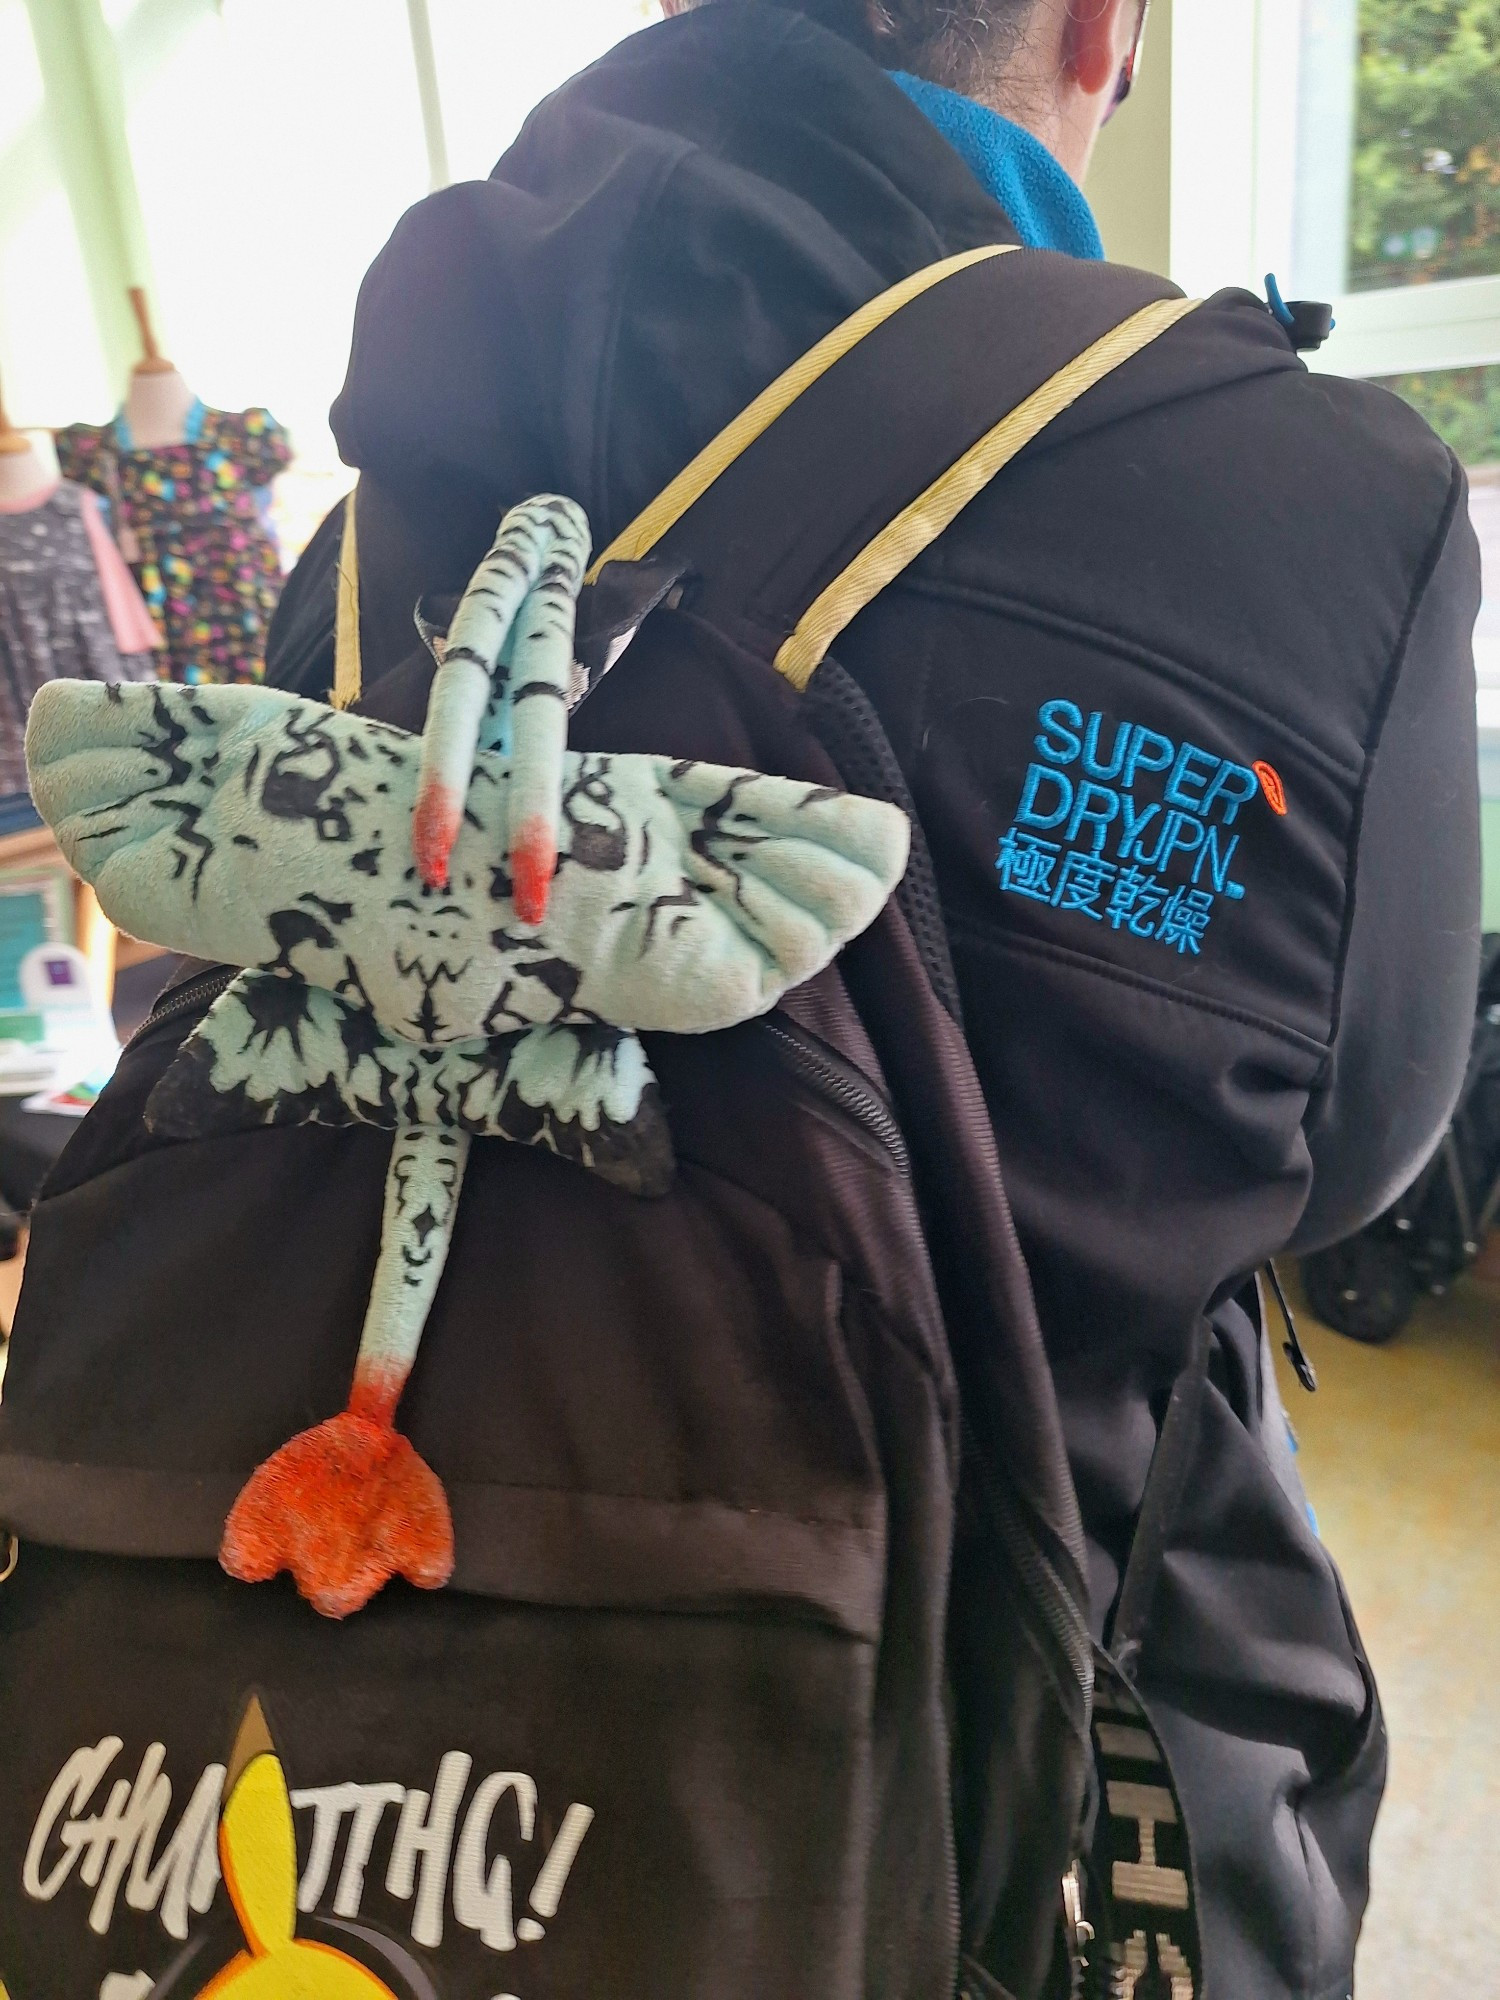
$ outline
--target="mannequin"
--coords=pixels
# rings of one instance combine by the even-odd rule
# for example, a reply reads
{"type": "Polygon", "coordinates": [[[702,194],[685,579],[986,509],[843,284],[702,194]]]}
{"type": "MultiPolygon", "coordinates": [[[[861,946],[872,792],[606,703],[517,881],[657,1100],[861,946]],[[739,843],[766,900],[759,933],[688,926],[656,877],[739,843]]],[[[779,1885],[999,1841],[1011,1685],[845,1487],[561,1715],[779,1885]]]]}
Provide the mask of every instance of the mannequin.
{"type": "Polygon", "coordinates": [[[168,676],[190,684],[259,679],[264,671],[264,639],[281,584],[281,563],[269,517],[268,489],[292,458],[288,436],[263,407],[229,411],[206,406],[158,347],[144,290],[136,287],[127,294],[140,331],[142,354],[132,371],[120,413],[106,424],[73,423],[55,434],[59,465],[65,479],[90,488],[108,504],[113,531],[164,643],[168,676]]]}
{"type": "Polygon", "coordinates": [[[11,427],[0,399],[0,507],[8,511],[19,511],[40,502],[57,482],[25,434],[11,427]]]}
{"type": "Polygon", "coordinates": [[[128,294],[141,335],[143,355],[133,370],[124,405],[124,418],[135,448],[154,449],[181,443],[186,439],[190,414],[199,400],[172,362],[161,355],[155,337],[145,290],[135,286],[128,294]]]}
{"type": "Polygon", "coordinates": [[[161,642],[136,585],[104,522],[97,495],[60,478],[24,434],[11,427],[0,404],[0,661],[0,794],[9,809],[25,799],[27,784],[23,746],[29,702],[37,687],[56,677],[109,681],[153,681],[161,642]]]}

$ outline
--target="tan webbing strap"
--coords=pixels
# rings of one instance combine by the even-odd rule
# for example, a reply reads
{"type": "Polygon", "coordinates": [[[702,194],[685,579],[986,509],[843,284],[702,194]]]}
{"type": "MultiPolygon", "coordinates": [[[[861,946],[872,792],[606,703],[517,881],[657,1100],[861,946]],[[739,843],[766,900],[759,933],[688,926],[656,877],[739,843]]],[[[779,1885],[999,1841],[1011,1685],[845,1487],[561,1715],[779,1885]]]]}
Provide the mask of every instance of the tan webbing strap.
{"type": "Polygon", "coordinates": [[[815,382],[868,335],[914,299],[956,273],[1016,249],[1016,245],[992,245],[962,253],[922,269],[864,305],[797,360],[701,451],[594,562],[587,579],[591,584],[609,561],[637,561],[649,552],[734,461],[815,382]]]}
{"type": "MultiPolygon", "coordinates": [[[[920,270],[865,304],[800,357],[701,451],[594,562],[586,580],[592,584],[608,561],[636,561],[649,552],[730,466],[814,383],[867,336],[914,299],[963,270],[1009,253],[1018,245],[991,245],[961,253],[920,270]]],[[[336,602],[334,708],[346,709],[359,699],[362,689],[359,613],[359,570],[356,519],[356,488],[348,496],[339,558],[336,602]]]]}
{"type": "MultiPolygon", "coordinates": [[[[1152,302],[1093,343],[1013,409],[881,531],[814,600],[776,655],[775,665],[794,687],[803,691],[835,639],[870,602],[949,526],[966,505],[1017,455],[1085,392],[1195,309],[1198,300],[1169,299],[1152,302]]],[[[951,276],[1017,247],[1001,244],[963,253],[918,272],[862,307],[791,366],[717,436],[596,560],[586,579],[592,583],[606,564],[642,559],[811,385],[907,304],[951,276]]],[[[348,497],[339,559],[333,706],[347,709],[362,693],[355,488],[348,497]]]]}
{"type": "Polygon", "coordinates": [[[801,692],[836,638],[871,601],[952,523],[961,510],[1039,433],[1089,389],[1194,309],[1197,300],[1170,299],[1153,302],[1102,337],[1018,405],[877,535],[813,602],[776,655],[775,667],[801,692]]]}
{"type": "Polygon", "coordinates": [[[358,700],[362,691],[362,668],[359,621],[359,582],[356,514],[357,485],[347,496],[338,564],[335,637],[335,674],[331,702],[336,709],[347,709],[358,700]]]}

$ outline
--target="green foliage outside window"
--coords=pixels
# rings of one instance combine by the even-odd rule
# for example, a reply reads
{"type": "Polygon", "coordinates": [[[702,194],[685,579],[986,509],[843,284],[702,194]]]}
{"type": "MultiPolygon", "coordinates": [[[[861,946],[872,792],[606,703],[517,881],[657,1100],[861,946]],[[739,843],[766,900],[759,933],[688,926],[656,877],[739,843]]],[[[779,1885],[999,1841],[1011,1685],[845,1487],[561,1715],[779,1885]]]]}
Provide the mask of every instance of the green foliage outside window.
{"type": "Polygon", "coordinates": [[[1500,365],[1383,378],[1383,385],[1415,406],[1466,466],[1500,463],[1500,365]]]}
{"type": "Polygon", "coordinates": [[[1353,172],[1349,286],[1353,291],[1500,272],[1500,0],[1360,0],[1358,102],[1353,172]]]}

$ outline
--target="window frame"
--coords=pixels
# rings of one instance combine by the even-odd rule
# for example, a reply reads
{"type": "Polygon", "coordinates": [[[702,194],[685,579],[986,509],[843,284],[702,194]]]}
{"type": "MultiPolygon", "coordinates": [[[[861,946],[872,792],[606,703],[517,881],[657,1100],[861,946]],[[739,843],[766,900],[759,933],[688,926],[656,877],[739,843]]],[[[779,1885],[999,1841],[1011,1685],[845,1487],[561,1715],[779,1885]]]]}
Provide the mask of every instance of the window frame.
{"type": "MultiPolygon", "coordinates": [[[[1192,294],[1239,283],[1259,293],[1267,272],[1287,274],[1292,264],[1303,0],[1173,0],[1170,275],[1192,294]]],[[[1340,294],[1332,299],[1337,329],[1322,349],[1306,357],[1311,367],[1365,378],[1500,364],[1500,274],[1340,294]]]]}

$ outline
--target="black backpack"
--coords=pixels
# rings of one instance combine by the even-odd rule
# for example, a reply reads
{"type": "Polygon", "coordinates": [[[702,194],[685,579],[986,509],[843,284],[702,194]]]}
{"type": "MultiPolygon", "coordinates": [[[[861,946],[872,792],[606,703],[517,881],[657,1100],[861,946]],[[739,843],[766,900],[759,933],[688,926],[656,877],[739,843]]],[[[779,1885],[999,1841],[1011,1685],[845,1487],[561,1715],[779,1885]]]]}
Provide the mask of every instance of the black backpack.
{"type": "MultiPolygon", "coordinates": [[[[12,2000],[234,1995],[233,1966],[292,1950],[376,1996],[537,2000],[904,2000],[1070,1992],[1090,1949],[1078,1871],[1096,1797],[1082,1539],[1050,1377],[963,1027],[921,828],[910,872],[876,926],[765,1019],[710,1037],[648,1037],[679,1163],[671,1192],[643,1201],[532,1148],[476,1143],[450,1259],[399,1420],[450,1493],[458,1555],[453,1587],[433,1598],[396,1583],[344,1627],[323,1623],[282,1582],[246,1588],[213,1562],[225,1516],[245,1478],[281,1441],[342,1405],[376,1251],[389,1139],[375,1130],[267,1129],[181,1143],[154,1136],[142,1115],[153,1086],[230,975],[181,969],[62,1159],[37,1206],[0,1421],[0,1512],[14,1560],[0,1595],[0,1968],[12,2000]],[[261,1936],[217,1886],[226,1868],[263,1899],[261,1936]]],[[[847,622],[1058,412],[1189,308],[1138,272],[1096,273],[1085,323],[1045,254],[953,258],[866,307],[760,398],[603,557],[580,606],[579,653],[593,686],[573,721],[574,746],[711,758],[911,803],[873,709],[827,651],[847,622]]],[[[1164,1845],[1112,1952],[1094,1942],[1093,1990],[1192,1993],[1196,1964],[1176,1815],[1157,1809],[1164,1845]]],[[[415,666],[367,692],[365,708],[419,728],[426,676],[415,666]]],[[[1103,1702],[1116,1752],[1159,1763],[1123,1682],[1103,1702]]]]}

